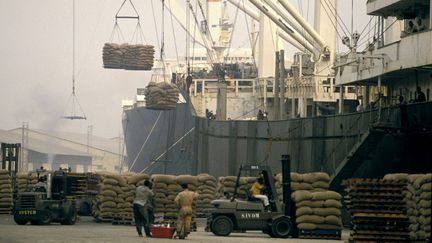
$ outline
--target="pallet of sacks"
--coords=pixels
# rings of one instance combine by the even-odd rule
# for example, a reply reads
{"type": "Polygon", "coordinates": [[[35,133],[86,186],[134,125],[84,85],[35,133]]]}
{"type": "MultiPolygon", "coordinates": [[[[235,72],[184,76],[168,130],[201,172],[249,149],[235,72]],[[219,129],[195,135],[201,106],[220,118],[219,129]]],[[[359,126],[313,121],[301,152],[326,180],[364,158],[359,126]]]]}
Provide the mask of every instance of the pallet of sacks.
{"type": "Polygon", "coordinates": [[[406,209],[406,213],[409,223],[409,237],[412,242],[424,242],[430,238],[431,232],[431,188],[432,174],[415,174],[398,173],[394,174],[388,174],[384,176],[383,180],[391,180],[405,183],[403,195],[406,209]]]}
{"type": "Polygon", "coordinates": [[[106,69],[114,69],[137,70],[151,70],[153,66],[154,60],[154,52],[155,54],[154,46],[150,45],[136,44],[129,44],[125,43],[121,44],[113,43],[105,43],[103,47],[103,52],[102,56],[103,62],[103,67],[106,69]]]}
{"type": "Polygon", "coordinates": [[[351,216],[351,220],[353,225],[353,229],[350,236],[350,242],[368,241],[381,242],[387,241],[398,242],[409,242],[409,223],[406,211],[405,194],[407,182],[402,180],[393,180],[387,179],[349,179],[343,182],[346,187],[347,195],[345,203],[351,216]]]}
{"type": "Polygon", "coordinates": [[[175,108],[179,98],[179,91],[178,87],[174,84],[163,82],[155,83],[157,82],[150,82],[146,88],[144,93],[145,97],[146,107],[150,109],[171,109],[175,108]]]}
{"type": "Polygon", "coordinates": [[[9,171],[7,170],[0,170],[0,214],[10,214],[13,207],[13,196],[12,179],[9,171]]]}
{"type": "Polygon", "coordinates": [[[340,239],[342,226],[341,213],[341,195],[337,192],[325,190],[312,192],[304,190],[296,190],[291,196],[293,201],[295,202],[295,219],[299,233],[299,238],[317,238],[340,239]]]}

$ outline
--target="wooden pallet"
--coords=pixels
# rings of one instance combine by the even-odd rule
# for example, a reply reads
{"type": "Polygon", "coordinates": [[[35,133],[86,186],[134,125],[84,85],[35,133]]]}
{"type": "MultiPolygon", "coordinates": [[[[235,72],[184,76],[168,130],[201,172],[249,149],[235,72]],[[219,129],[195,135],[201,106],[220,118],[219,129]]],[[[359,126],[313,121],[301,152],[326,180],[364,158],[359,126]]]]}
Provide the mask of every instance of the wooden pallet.
{"type": "Polygon", "coordinates": [[[340,240],[341,238],[341,230],[326,230],[318,229],[316,230],[299,230],[299,238],[310,239],[331,239],[340,240]]]}
{"type": "Polygon", "coordinates": [[[112,223],[112,225],[126,225],[135,226],[135,222],[132,220],[113,220],[112,223]]]}

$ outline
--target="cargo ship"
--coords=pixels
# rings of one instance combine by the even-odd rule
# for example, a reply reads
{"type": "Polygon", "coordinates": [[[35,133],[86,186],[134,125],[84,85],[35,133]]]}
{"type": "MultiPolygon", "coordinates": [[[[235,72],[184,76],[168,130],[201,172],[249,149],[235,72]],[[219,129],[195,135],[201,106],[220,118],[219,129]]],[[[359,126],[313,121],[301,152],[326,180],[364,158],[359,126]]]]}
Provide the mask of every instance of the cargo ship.
{"type": "MultiPolygon", "coordinates": [[[[431,1],[371,0],[367,2],[367,14],[373,17],[375,24],[366,48],[359,50],[364,37],[356,31],[342,37],[342,42],[350,50],[346,53],[336,53],[337,32],[334,24],[338,19],[337,15],[328,14],[332,7],[337,6],[337,0],[326,1],[331,5],[315,4],[315,22],[313,28],[288,1],[252,0],[247,6],[234,0],[229,1],[259,24],[258,50],[252,49],[244,52],[253,56],[252,60],[244,56],[231,57],[233,62],[227,62],[229,47],[227,37],[232,27],[223,11],[225,2],[207,1],[207,15],[202,32],[224,37],[212,46],[214,52],[204,51],[205,55],[187,58],[197,58],[197,67],[190,72],[192,83],[186,83],[187,72],[164,72],[164,81],[177,83],[181,90],[182,95],[175,109],[169,110],[146,109],[142,88],[138,90],[135,101],[123,101],[123,127],[130,171],[173,174],[190,174],[207,173],[217,176],[234,175],[240,164],[267,164],[275,171],[280,171],[280,154],[290,154],[292,171],[302,172],[323,171],[330,174],[333,188],[338,189],[342,180],[349,177],[378,177],[391,172],[407,172],[412,173],[430,171],[432,167],[432,158],[429,154],[428,148],[432,142],[432,104],[429,99],[432,86],[432,49],[430,45],[432,38],[431,1]],[[286,41],[299,49],[291,61],[286,60],[283,51],[275,53],[273,49],[281,40],[286,41]],[[207,62],[210,58],[224,63],[225,77],[211,75],[211,66],[199,66],[198,61],[207,62]]],[[[172,15],[177,13],[172,0],[169,8],[172,15]]],[[[204,33],[199,41],[206,42],[204,33]]],[[[177,16],[180,24],[182,18],[177,16]]]]}

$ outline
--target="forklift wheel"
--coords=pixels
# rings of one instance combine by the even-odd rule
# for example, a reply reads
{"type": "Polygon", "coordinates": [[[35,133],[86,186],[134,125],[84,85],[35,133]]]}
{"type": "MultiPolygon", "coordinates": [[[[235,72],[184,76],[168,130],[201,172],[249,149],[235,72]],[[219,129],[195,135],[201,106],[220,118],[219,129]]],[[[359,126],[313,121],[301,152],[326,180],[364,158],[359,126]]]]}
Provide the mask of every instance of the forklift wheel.
{"type": "Polygon", "coordinates": [[[41,213],[40,217],[37,222],[39,223],[37,224],[43,225],[47,225],[51,223],[52,219],[52,217],[51,212],[47,211],[42,213],[41,213]]]}
{"type": "Polygon", "coordinates": [[[65,219],[60,222],[63,225],[74,225],[77,219],[77,213],[74,207],[75,206],[71,206],[70,211],[69,209],[69,214],[67,215],[65,219]]]}
{"type": "Polygon", "coordinates": [[[218,216],[212,220],[211,229],[214,234],[218,236],[227,236],[232,232],[233,228],[233,224],[232,220],[228,217],[223,215],[219,215],[221,216],[218,216]]]}
{"type": "Polygon", "coordinates": [[[282,217],[273,221],[272,223],[271,230],[273,236],[274,234],[274,237],[281,238],[285,238],[289,237],[292,233],[292,225],[289,219],[284,217],[282,217]]]}

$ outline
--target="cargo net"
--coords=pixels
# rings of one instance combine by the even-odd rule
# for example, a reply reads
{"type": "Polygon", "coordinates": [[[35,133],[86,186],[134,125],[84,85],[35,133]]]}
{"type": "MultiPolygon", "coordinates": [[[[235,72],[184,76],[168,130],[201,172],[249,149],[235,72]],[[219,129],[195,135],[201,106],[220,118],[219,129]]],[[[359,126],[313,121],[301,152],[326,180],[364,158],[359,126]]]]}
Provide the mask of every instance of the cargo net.
{"type": "Polygon", "coordinates": [[[103,61],[103,68],[108,69],[142,70],[151,70],[153,66],[155,49],[153,45],[144,44],[146,42],[140,22],[139,16],[132,2],[129,0],[137,15],[129,16],[123,16],[119,15],[120,11],[126,2],[125,0],[116,15],[115,23],[113,29],[109,42],[104,44],[102,57],[103,61]],[[126,42],[118,23],[118,19],[136,19],[137,23],[135,29],[129,42],[126,42]]]}
{"type": "Polygon", "coordinates": [[[179,91],[178,87],[174,84],[167,83],[163,82],[160,83],[150,82],[146,88],[145,93],[144,91],[145,97],[146,107],[150,109],[167,110],[175,108],[179,98],[179,91]]]}

